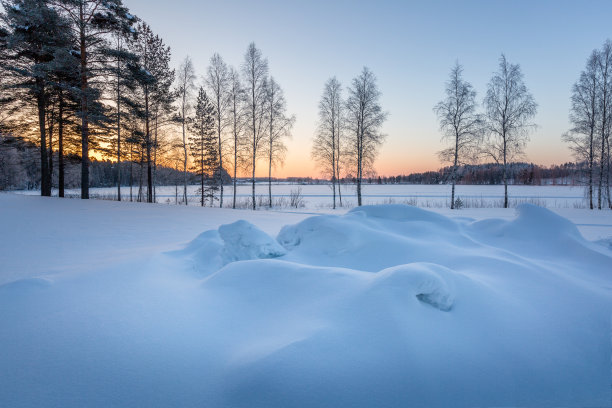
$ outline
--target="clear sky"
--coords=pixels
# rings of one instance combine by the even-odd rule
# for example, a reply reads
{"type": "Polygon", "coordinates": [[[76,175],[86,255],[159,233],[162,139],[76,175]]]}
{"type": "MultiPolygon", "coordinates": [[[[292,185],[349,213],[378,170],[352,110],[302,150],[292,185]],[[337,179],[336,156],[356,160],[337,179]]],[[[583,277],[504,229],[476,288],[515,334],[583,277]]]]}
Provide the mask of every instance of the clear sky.
{"type": "Polygon", "coordinates": [[[546,165],[572,160],[567,147],[561,141],[561,134],[569,128],[568,120],[570,89],[583,68],[588,54],[612,35],[612,1],[536,1],[494,1],[355,1],[311,0],[306,1],[202,0],[123,0],[133,13],[144,19],[171,46],[175,67],[187,55],[191,56],[198,74],[204,74],[211,54],[218,52],[229,63],[239,68],[248,44],[253,40],[269,61],[270,73],[284,89],[289,109],[297,118],[284,167],[276,171],[277,176],[317,176],[318,172],[310,159],[311,143],[317,120],[317,108],[324,82],[334,74],[346,86],[366,65],[376,74],[382,95],[381,106],[390,114],[383,130],[388,135],[375,166],[380,175],[394,175],[440,168],[436,152],[442,148],[437,120],[431,108],[443,97],[444,84],[456,59],[463,65],[465,79],[473,83],[481,102],[490,76],[497,68],[499,55],[503,52],[510,62],[520,64],[528,87],[539,105],[535,122],[539,125],[526,149],[527,160],[546,165]]]}

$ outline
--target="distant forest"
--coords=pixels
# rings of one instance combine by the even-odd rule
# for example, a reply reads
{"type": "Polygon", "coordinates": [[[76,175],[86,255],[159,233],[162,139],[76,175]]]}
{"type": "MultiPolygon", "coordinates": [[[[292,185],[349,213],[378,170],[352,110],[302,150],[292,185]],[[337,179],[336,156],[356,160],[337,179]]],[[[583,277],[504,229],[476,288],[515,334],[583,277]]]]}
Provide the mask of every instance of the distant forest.
{"type": "MultiPolygon", "coordinates": [[[[11,190],[40,189],[40,174],[39,147],[31,141],[14,137],[0,137],[0,190],[11,190]]],[[[568,163],[546,167],[535,164],[523,163],[512,163],[509,167],[509,176],[510,184],[532,185],[583,185],[585,181],[586,164],[568,163]]],[[[451,181],[452,166],[448,166],[435,171],[393,176],[371,176],[364,179],[367,184],[445,184],[451,181]]],[[[457,172],[457,184],[503,184],[503,166],[495,164],[461,165],[457,172]]],[[[116,161],[91,159],[90,187],[111,187],[116,185],[118,167],[116,161]]],[[[145,181],[147,164],[139,161],[125,161],[121,163],[122,186],[141,186],[145,181]]],[[[154,184],[158,186],[165,185],[182,185],[184,176],[182,169],[175,169],[157,164],[153,170],[154,184]]],[[[74,153],[65,157],[65,188],[80,188],[80,172],[81,158],[74,153]]],[[[315,184],[328,183],[332,180],[305,177],[289,177],[284,179],[274,178],[272,180],[304,184],[315,184]]],[[[188,172],[188,184],[199,184],[199,175],[195,172],[188,172]]],[[[351,174],[339,180],[345,184],[356,182],[351,174]]],[[[225,170],[223,176],[224,184],[230,184],[232,179],[225,170]]],[[[58,173],[54,169],[52,185],[57,186],[58,173]]]]}

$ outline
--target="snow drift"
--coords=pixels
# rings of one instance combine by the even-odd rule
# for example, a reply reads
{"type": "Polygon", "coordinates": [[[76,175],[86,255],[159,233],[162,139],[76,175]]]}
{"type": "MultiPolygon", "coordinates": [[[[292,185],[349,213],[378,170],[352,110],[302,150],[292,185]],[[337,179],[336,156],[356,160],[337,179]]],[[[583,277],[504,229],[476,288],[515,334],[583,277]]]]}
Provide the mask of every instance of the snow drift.
{"type": "Polygon", "coordinates": [[[0,286],[0,367],[0,402],[7,406],[90,406],[339,407],[606,406],[610,400],[610,313],[612,309],[612,251],[583,239],[574,224],[545,209],[527,205],[520,207],[514,221],[454,219],[405,205],[363,206],[341,216],[320,215],[283,227],[275,239],[244,220],[204,232],[181,250],[159,254],[146,262],[77,274],[58,274],[43,280],[23,280],[0,286]]]}

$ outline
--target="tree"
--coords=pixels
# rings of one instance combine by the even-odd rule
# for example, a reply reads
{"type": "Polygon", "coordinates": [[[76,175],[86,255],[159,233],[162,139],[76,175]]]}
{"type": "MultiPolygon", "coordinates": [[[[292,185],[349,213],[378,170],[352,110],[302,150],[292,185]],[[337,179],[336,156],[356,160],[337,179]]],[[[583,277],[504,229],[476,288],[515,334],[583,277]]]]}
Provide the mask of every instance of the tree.
{"type": "Polygon", "coordinates": [[[330,178],[332,185],[333,197],[332,201],[334,210],[336,207],[336,185],[339,179],[340,143],[340,131],[342,124],[341,108],[343,103],[341,94],[342,88],[340,83],[335,76],[325,83],[324,90],[319,103],[319,121],[311,155],[321,168],[324,175],[330,178]]]}
{"type": "Polygon", "coordinates": [[[195,81],[196,77],[192,62],[189,56],[186,56],[180,66],[177,75],[177,87],[176,91],[179,97],[179,110],[178,119],[181,124],[182,128],[183,165],[184,181],[183,198],[186,206],[188,205],[187,190],[187,183],[188,145],[186,135],[186,130],[187,118],[191,109],[191,104],[192,94],[195,89],[195,81]]]}
{"type": "Polygon", "coordinates": [[[153,63],[152,71],[156,77],[156,81],[151,90],[151,99],[153,127],[154,136],[152,145],[154,150],[153,163],[153,197],[155,203],[156,199],[156,188],[158,157],[158,153],[173,149],[170,143],[167,143],[161,132],[162,129],[173,122],[173,103],[177,97],[177,93],[172,91],[172,87],[175,77],[175,70],[170,68],[170,47],[159,46],[153,48],[153,63]]]}
{"type": "Polygon", "coordinates": [[[126,33],[121,30],[117,30],[114,34],[116,43],[115,47],[109,49],[107,52],[113,63],[113,67],[109,70],[115,75],[114,92],[114,99],[116,107],[116,150],[117,172],[116,180],[117,188],[117,200],[122,201],[121,191],[122,171],[122,152],[121,148],[122,144],[121,134],[122,126],[122,100],[127,97],[122,90],[127,86],[132,89],[136,88],[135,80],[128,69],[129,65],[135,63],[137,56],[124,47],[125,42],[132,40],[135,33],[126,33]]]}
{"type": "Polygon", "coordinates": [[[457,174],[457,168],[459,164],[464,164],[464,158],[476,149],[482,132],[482,119],[476,112],[476,94],[471,84],[462,78],[463,67],[457,62],[451,71],[449,80],[446,84],[445,93],[446,97],[433,108],[438,117],[444,140],[452,141],[453,145],[439,153],[443,161],[450,161],[452,165],[451,181],[452,185],[451,196],[451,209],[455,209],[455,189],[457,174]]]}
{"type": "Polygon", "coordinates": [[[214,193],[218,188],[218,181],[215,179],[222,177],[219,168],[218,141],[215,134],[215,118],[216,114],[214,106],[202,87],[199,90],[195,111],[195,116],[193,119],[190,140],[190,147],[194,160],[194,165],[201,182],[200,190],[201,196],[201,206],[205,206],[205,198],[209,199],[212,207],[214,200],[214,193]],[[205,188],[205,181],[208,177],[209,183],[208,188],[205,188]]]}
{"type": "Polygon", "coordinates": [[[245,118],[244,99],[245,95],[244,90],[240,81],[239,73],[234,68],[230,68],[228,76],[229,78],[228,97],[229,101],[229,120],[232,134],[233,148],[233,195],[232,208],[236,209],[237,185],[237,169],[243,161],[243,153],[248,142],[244,136],[245,118]]]}
{"type": "Polygon", "coordinates": [[[136,18],[123,5],[121,0],[49,0],[53,5],[71,20],[72,33],[78,40],[78,49],[74,53],[80,58],[79,85],[81,128],[81,155],[82,159],[81,172],[81,199],[89,199],[89,167],[90,119],[96,120],[95,114],[105,115],[101,113],[100,92],[93,80],[107,73],[100,69],[100,62],[105,60],[108,56],[105,52],[108,48],[106,46],[107,38],[110,34],[119,30],[126,32],[131,31],[131,25],[136,22],[136,18]]]}
{"type": "Polygon", "coordinates": [[[380,93],[377,86],[375,75],[365,66],[360,75],[353,79],[348,91],[348,97],[346,102],[347,118],[347,126],[352,134],[351,151],[352,160],[356,168],[357,196],[358,206],[362,206],[362,181],[364,169],[368,169],[372,166],[377,154],[379,146],[383,143],[385,136],[380,131],[387,115],[382,109],[379,103],[380,93]]]}
{"type": "Polygon", "coordinates": [[[278,164],[282,164],[286,150],[284,139],[290,136],[290,132],[295,120],[295,116],[287,116],[286,109],[286,102],[283,91],[272,77],[266,83],[265,116],[267,132],[266,139],[266,151],[269,167],[268,183],[269,191],[269,207],[272,208],[272,191],[271,187],[272,177],[272,168],[278,164]]]}
{"type": "Polygon", "coordinates": [[[3,88],[9,88],[13,90],[12,97],[2,101],[4,105],[16,103],[34,103],[37,111],[40,144],[41,182],[41,196],[51,196],[51,171],[49,167],[49,162],[47,142],[47,109],[49,100],[50,78],[54,60],[57,53],[67,49],[71,46],[71,39],[67,33],[69,22],[63,18],[43,0],[14,0],[1,2],[6,12],[2,17],[3,22],[10,31],[5,31],[3,43],[6,51],[3,55],[3,69],[9,72],[10,79],[2,84],[3,88]]]}
{"type": "MultiPolygon", "coordinates": [[[[216,114],[215,119],[218,139],[219,157],[219,166],[218,173],[222,174],[223,165],[224,145],[222,135],[224,129],[227,124],[226,116],[227,112],[230,107],[230,100],[228,92],[229,80],[229,73],[227,65],[219,54],[215,53],[211,58],[210,65],[207,70],[206,83],[211,91],[212,99],[216,114]]],[[[220,195],[219,202],[220,208],[223,208],[223,179],[219,177],[220,185],[220,195]]]]}
{"type": "Polygon", "coordinates": [[[504,208],[508,208],[508,198],[507,165],[508,161],[523,153],[524,147],[529,139],[529,132],[536,126],[529,121],[536,115],[537,105],[533,97],[523,82],[523,76],[519,64],[510,64],[502,53],[499,64],[499,71],[494,74],[488,85],[484,103],[486,114],[486,126],[489,136],[485,154],[490,155],[498,164],[503,162],[504,202],[504,208]]]}
{"type": "MultiPolygon", "coordinates": [[[[78,73],[79,69],[78,60],[68,49],[62,49],[55,53],[55,56],[51,66],[51,97],[58,106],[57,117],[56,119],[58,126],[58,197],[64,197],[65,193],[65,162],[64,158],[65,144],[65,132],[71,128],[75,129],[75,116],[78,111],[78,96],[72,90],[78,87],[78,73]]],[[[49,166],[50,176],[52,179],[53,168],[50,160],[49,166]]],[[[53,154],[48,155],[51,159],[53,154]]],[[[50,142],[52,136],[50,131],[50,142]]]]}
{"type": "Polygon", "coordinates": [[[597,59],[598,93],[598,102],[600,113],[598,127],[600,145],[599,154],[599,162],[598,193],[598,209],[602,209],[602,201],[607,194],[609,208],[612,208],[612,201],[610,197],[610,186],[609,182],[610,164],[609,137],[612,124],[612,43],[608,39],[604,44],[597,59]]]}
{"type": "Polygon", "coordinates": [[[597,73],[599,56],[598,50],[594,50],[588,59],[585,70],[581,74],[579,80],[573,85],[572,89],[570,119],[573,126],[571,130],[563,135],[563,140],[570,144],[570,148],[578,161],[585,161],[587,164],[587,192],[590,210],[594,208],[593,199],[594,173],[595,147],[596,128],[599,121],[600,111],[600,107],[598,101],[598,77],[597,73]]]}
{"type": "Polygon", "coordinates": [[[153,168],[152,151],[157,148],[152,139],[152,114],[155,106],[164,102],[170,92],[169,88],[174,75],[173,71],[169,69],[170,57],[170,48],[165,46],[161,38],[153,33],[148,24],[140,22],[137,28],[138,34],[136,40],[129,43],[130,49],[137,58],[136,62],[128,65],[140,89],[140,99],[144,116],[144,143],[146,151],[147,173],[147,202],[153,203],[153,168]]]}
{"type": "Polygon", "coordinates": [[[252,209],[256,210],[255,189],[255,182],[256,164],[258,157],[258,150],[265,135],[264,114],[265,116],[264,106],[266,98],[266,84],[268,73],[268,65],[267,60],[263,58],[261,51],[257,49],[254,43],[250,43],[246,52],[242,69],[244,77],[246,102],[245,107],[249,122],[248,130],[250,139],[252,180],[252,209]]]}

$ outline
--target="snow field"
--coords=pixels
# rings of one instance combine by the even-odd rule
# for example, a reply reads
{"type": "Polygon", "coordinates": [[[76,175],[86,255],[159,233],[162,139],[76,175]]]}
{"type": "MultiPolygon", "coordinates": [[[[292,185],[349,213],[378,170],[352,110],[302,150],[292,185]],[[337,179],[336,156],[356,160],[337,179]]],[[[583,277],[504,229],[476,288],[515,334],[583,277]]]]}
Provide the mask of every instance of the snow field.
{"type": "MultiPolygon", "coordinates": [[[[404,205],[364,206],[345,213],[315,215],[263,211],[253,212],[48,199],[0,195],[5,225],[12,226],[13,237],[4,236],[2,260],[22,269],[0,287],[0,367],[0,405],[70,407],[90,406],[337,407],[608,406],[610,399],[610,356],[612,253],[606,246],[585,239],[574,223],[544,208],[524,205],[500,218],[475,219],[466,211],[455,217],[404,205]],[[49,238],[33,237],[30,249],[17,250],[39,226],[58,228],[49,238]],[[44,247],[50,271],[29,257],[44,247]],[[52,257],[53,251],[65,251],[71,257],[52,257]]],[[[1,262],[0,278],[12,273],[1,262]]],[[[612,229],[599,226],[599,233],[612,235],[612,229]]],[[[580,211],[584,225],[591,219],[580,211]]],[[[605,226],[609,218],[594,222],[605,226]]]]}

